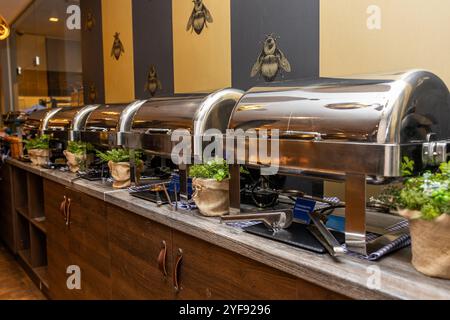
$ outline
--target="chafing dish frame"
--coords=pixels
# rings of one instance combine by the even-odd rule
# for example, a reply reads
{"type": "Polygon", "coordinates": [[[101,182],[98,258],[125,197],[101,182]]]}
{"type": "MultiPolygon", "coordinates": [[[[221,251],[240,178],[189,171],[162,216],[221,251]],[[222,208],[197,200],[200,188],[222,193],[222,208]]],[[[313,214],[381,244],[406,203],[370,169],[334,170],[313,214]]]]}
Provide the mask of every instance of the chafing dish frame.
{"type": "MultiPolygon", "coordinates": [[[[45,129],[44,133],[48,135],[53,139],[59,140],[64,142],[73,141],[78,141],[81,139],[80,132],[83,128],[89,115],[99,107],[99,105],[86,105],[88,106],[77,108],[79,109],[71,120],[70,126],[68,129],[54,126],[48,124],[46,129],[45,129]]],[[[51,120],[54,116],[58,116],[58,112],[48,119],[48,122],[51,122],[51,120]]],[[[65,111],[62,107],[60,111],[65,111]]]]}
{"type": "MultiPolygon", "coordinates": [[[[124,146],[125,142],[124,136],[131,129],[132,119],[134,115],[147,100],[137,100],[125,106],[120,115],[114,130],[109,130],[106,128],[93,128],[88,126],[89,116],[87,119],[84,128],[77,133],[77,135],[82,141],[101,146],[111,148],[124,146]]],[[[101,108],[101,105],[96,108],[101,108]]]]}
{"type": "MultiPolygon", "coordinates": [[[[243,95],[244,91],[228,88],[213,92],[202,97],[202,102],[200,107],[196,112],[192,120],[193,124],[193,132],[190,132],[189,138],[193,147],[193,153],[191,159],[195,161],[202,158],[204,145],[202,139],[205,132],[209,129],[218,129],[224,134],[227,128],[229,119],[237,103],[243,95]],[[227,118],[219,128],[209,128],[207,124],[210,114],[214,111],[220,110],[224,112],[227,118]],[[198,145],[201,140],[202,146],[198,145]]],[[[173,147],[178,144],[178,141],[172,141],[172,135],[173,131],[169,129],[153,128],[147,128],[146,133],[135,132],[131,132],[123,134],[125,147],[132,149],[143,149],[146,153],[171,159],[173,147]]],[[[178,164],[180,177],[180,198],[185,201],[188,200],[188,178],[189,164],[178,164]]],[[[133,176],[137,178],[136,167],[133,162],[132,166],[133,176]]],[[[182,100],[184,97],[166,97],[168,101],[175,99],[182,100]]],[[[160,100],[165,100],[165,98],[157,98],[160,100]]],[[[135,180],[136,185],[139,182],[135,180]]]]}
{"type": "MultiPolygon", "coordinates": [[[[346,223],[345,232],[347,249],[365,255],[369,254],[366,239],[366,186],[369,176],[374,181],[390,181],[389,178],[398,179],[401,175],[401,163],[404,155],[421,162],[421,166],[436,165],[449,159],[450,137],[441,137],[437,140],[433,133],[429,134],[425,141],[403,143],[398,140],[399,136],[393,136],[394,124],[390,122],[385,137],[391,136],[393,140],[379,140],[387,143],[359,142],[354,142],[334,140],[324,140],[319,132],[302,132],[302,135],[308,136],[309,140],[295,138],[287,140],[284,135],[280,138],[275,138],[279,144],[279,156],[276,164],[280,169],[279,174],[287,173],[301,176],[314,174],[325,179],[336,177],[345,178],[346,210],[346,223]]],[[[237,214],[241,213],[240,189],[240,164],[245,164],[257,168],[272,166],[267,159],[259,159],[260,154],[249,156],[250,143],[257,143],[258,139],[250,136],[245,137],[245,150],[244,157],[239,157],[235,144],[227,147],[227,155],[234,154],[234,164],[230,164],[230,214],[237,214]]],[[[431,77],[435,75],[422,71],[410,71],[404,75],[412,75],[414,82],[415,72],[418,76],[431,77]]],[[[268,137],[268,154],[270,154],[271,137],[268,137]]],[[[232,124],[230,120],[230,129],[234,129],[232,124]]],[[[383,137],[383,131],[379,136],[383,137]]]]}
{"type": "Polygon", "coordinates": [[[57,108],[53,109],[46,109],[35,111],[36,112],[45,113],[45,117],[38,119],[33,119],[32,114],[30,114],[24,124],[23,128],[25,131],[29,131],[32,135],[33,134],[43,135],[47,129],[49,120],[59,112],[63,109],[61,108],[57,108]],[[30,122],[28,121],[39,121],[39,126],[37,127],[31,126],[26,122],[30,122]]]}

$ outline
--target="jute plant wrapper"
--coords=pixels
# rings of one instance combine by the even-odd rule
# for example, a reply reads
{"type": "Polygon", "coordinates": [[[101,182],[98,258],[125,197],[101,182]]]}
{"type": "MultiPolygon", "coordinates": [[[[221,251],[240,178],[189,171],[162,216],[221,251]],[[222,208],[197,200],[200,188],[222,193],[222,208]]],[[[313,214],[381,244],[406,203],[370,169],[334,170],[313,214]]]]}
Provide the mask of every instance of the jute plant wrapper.
{"type": "Polygon", "coordinates": [[[229,180],[225,180],[221,182],[211,179],[204,179],[194,178],[193,181],[193,187],[195,191],[193,195],[193,199],[195,202],[199,210],[203,215],[213,217],[222,216],[228,214],[229,210],[229,180]]]}
{"type": "Polygon", "coordinates": [[[46,165],[49,161],[50,154],[50,150],[46,149],[33,149],[28,151],[28,154],[33,165],[36,166],[41,166],[46,165]]]}
{"type": "Polygon", "coordinates": [[[118,189],[127,188],[131,186],[130,164],[130,163],[125,162],[115,163],[109,160],[108,164],[111,174],[114,180],[113,187],[113,188],[118,189]]]}
{"type": "Polygon", "coordinates": [[[84,154],[75,154],[70,152],[66,150],[64,150],[64,154],[67,160],[67,165],[69,166],[69,170],[73,173],[80,171],[80,164],[86,163],[86,155],[84,154]]]}
{"type": "MultiPolygon", "coordinates": [[[[412,244],[412,264],[418,271],[428,276],[446,279],[450,279],[450,214],[444,214],[434,220],[430,221],[419,219],[410,220],[410,229],[412,244]]],[[[417,217],[419,213],[409,210],[400,210],[400,214],[405,217],[417,217]]]]}

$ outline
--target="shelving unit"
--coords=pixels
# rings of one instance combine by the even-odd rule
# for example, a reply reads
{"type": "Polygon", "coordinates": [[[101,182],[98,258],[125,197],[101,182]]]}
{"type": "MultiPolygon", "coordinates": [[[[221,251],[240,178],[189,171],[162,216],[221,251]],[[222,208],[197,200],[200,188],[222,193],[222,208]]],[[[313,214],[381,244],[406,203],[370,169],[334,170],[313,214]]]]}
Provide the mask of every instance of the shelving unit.
{"type": "Polygon", "coordinates": [[[39,176],[16,167],[12,171],[13,179],[13,194],[15,217],[17,234],[16,239],[16,246],[19,260],[41,289],[48,289],[47,251],[46,226],[46,219],[44,205],[43,178],[39,176]]]}

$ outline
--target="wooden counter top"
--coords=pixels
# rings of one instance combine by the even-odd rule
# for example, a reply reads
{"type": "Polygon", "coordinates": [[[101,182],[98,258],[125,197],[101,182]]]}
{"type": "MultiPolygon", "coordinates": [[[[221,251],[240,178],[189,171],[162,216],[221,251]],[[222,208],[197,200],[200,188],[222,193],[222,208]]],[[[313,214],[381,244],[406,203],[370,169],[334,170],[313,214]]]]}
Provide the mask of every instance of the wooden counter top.
{"type": "Polygon", "coordinates": [[[378,262],[370,262],[347,256],[335,259],[328,255],[320,255],[270,240],[249,234],[241,230],[220,223],[219,219],[203,217],[195,211],[174,211],[168,206],[159,207],[153,203],[133,197],[125,190],[114,190],[110,185],[82,180],[74,180],[76,176],[70,173],[33,167],[31,165],[14,160],[7,160],[10,164],[41,176],[122,208],[159,223],[262,263],[313,283],[355,299],[450,299],[450,281],[431,278],[423,275],[416,271],[411,264],[411,252],[409,248],[401,250],[384,258],[378,262]],[[369,288],[372,279],[378,270],[380,275],[380,286],[376,288],[369,288]]]}

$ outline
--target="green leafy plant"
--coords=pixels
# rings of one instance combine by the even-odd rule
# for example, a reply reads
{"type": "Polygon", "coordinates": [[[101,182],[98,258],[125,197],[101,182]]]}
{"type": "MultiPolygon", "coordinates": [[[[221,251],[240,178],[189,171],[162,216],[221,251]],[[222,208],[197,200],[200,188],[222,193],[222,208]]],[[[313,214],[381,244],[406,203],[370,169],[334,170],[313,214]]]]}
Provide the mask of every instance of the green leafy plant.
{"type": "Polygon", "coordinates": [[[424,173],[422,176],[411,178],[406,181],[398,196],[398,203],[400,207],[421,212],[421,218],[427,220],[431,220],[436,218],[443,214],[450,214],[450,162],[441,164],[439,171],[435,173],[429,172],[424,173]]]}
{"type": "Polygon", "coordinates": [[[77,155],[81,154],[90,153],[94,151],[94,150],[93,146],[89,143],[82,142],[70,141],[68,144],[67,151],[69,151],[69,152],[77,155]]]}
{"type": "Polygon", "coordinates": [[[402,176],[405,177],[412,176],[414,172],[414,169],[415,165],[414,161],[409,158],[410,157],[405,156],[401,164],[401,168],[402,176]]]}
{"type": "MultiPolygon", "coordinates": [[[[114,149],[104,152],[102,152],[97,150],[97,155],[103,162],[107,162],[111,161],[115,163],[124,162],[130,162],[130,157],[131,153],[130,150],[126,149],[114,149]]],[[[138,165],[143,163],[141,159],[143,155],[141,151],[135,151],[135,158],[136,162],[138,165]]]]}
{"type": "Polygon", "coordinates": [[[432,172],[428,171],[417,177],[411,177],[414,170],[414,161],[405,157],[402,166],[402,173],[409,177],[401,185],[393,185],[386,187],[379,196],[371,199],[372,202],[384,205],[392,209],[406,209],[419,212],[418,218],[426,220],[432,220],[444,214],[450,214],[450,162],[442,163],[436,172],[432,172]]]}
{"type": "Polygon", "coordinates": [[[217,159],[208,161],[204,164],[195,165],[191,167],[189,173],[190,177],[195,178],[209,179],[213,179],[219,182],[230,178],[229,167],[225,160],[221,159],[217,159]]]}
{"type": "Polygon", "coordinates": [[[24,141],[25,145],[25,148],[28,150],[43,149],[49,149],[49,145],[50,137],[47,135],[42,135],[38,137],[36,137],[36,138],[24,141]]]}

